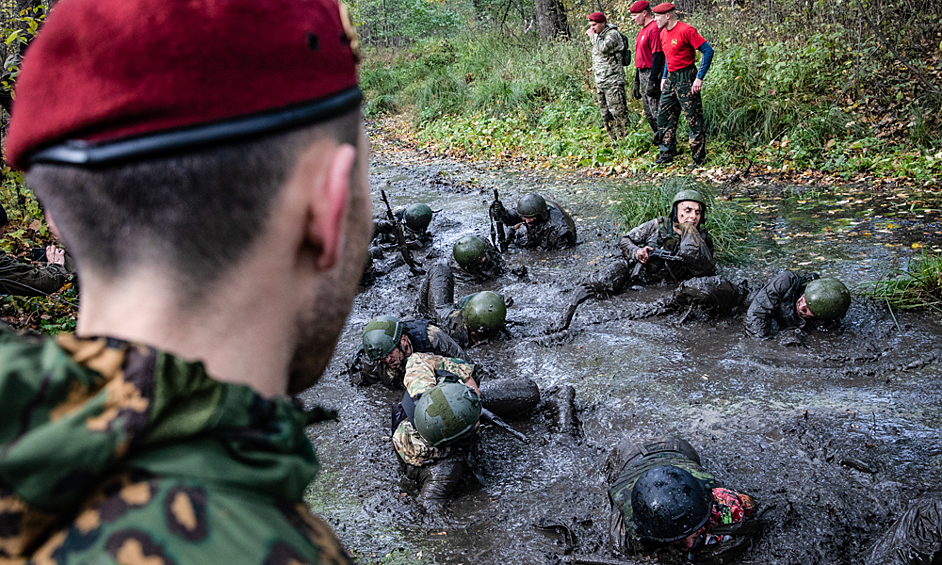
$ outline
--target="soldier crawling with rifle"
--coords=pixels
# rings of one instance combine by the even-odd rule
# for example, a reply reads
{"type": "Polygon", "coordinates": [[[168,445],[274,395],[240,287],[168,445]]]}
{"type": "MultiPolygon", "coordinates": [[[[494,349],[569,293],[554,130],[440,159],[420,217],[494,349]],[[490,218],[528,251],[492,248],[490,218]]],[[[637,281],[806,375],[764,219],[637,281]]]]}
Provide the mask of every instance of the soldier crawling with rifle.
{"type": "Polygon", "coordinates": [[[515,209],[507,210],[498,198],[495,190],[495,199],[490,206],[489,212],[492,223],[492,230],[496,230],[495,237],[502,252],[510,242],[522,248],[548,251],[568,248],[576,245],[577,237],[575,224],[572,218],[558,203],[544,199],[539,193],[529,193],[520,198],[515,209]],[[503,225],[514,227],[505,238],[503,231],[503,225]]]}
{"type": "MultiPolygon", "coordinates": [[[[394,213],[390,205],[385,191],[381,190],[381,196],[386,208],[385,219],[374,218],[374,241],[385,236],[392,236],[404,260],[414,275],[421,275],[425,273],[423,268],[412,256],[411,249],[420,249],[431,243],[431,235],[427,230],[432,218],[432,210],[428,205],[421,203],[410,205],[398,213],[394,213]],[[405,232],[406,229],[410,230],[408,236],[405,232]]],[[[371,247],[371,256],[374,251],[371,247]]]]}
{"type": "Polygon", "coordinates": [[[561,331],[568,328],[579,304],[592,297],[599,298],[621,293],[633,285],[658,283],[663,281],[679,283],[695,277],[709,277],[715,274],[714,245],[710,233],[702,226],[707,212],[705,198],[696,190],[682,190],[673,197],[670,214],[650,220],[634,228],[619,241],[621,256],[605,268],[590,275],[581,283],[581,287],[560,320],[549,329],[553,331],[561,331]]]}

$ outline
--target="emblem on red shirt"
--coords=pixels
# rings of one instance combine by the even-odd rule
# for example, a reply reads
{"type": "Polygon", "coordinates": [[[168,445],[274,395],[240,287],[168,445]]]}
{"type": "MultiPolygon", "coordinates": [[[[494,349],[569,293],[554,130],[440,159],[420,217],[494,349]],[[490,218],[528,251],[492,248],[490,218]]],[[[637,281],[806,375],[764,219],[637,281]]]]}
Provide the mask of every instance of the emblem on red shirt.
{"type": "Polygon", "coordinates": [[[671,45],[677,45],[677,39],[672,39],[671,41],[671,45]]]}

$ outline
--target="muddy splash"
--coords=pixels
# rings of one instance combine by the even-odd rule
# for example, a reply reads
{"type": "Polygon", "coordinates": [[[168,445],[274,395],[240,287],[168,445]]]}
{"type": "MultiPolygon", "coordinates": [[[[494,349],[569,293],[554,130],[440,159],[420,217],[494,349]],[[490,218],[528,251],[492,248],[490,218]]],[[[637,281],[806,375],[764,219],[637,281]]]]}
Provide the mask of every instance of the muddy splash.
{"type": "MultiPolygon", "coordinates": [[[[545,254],[516,251],[506,254],[509,267],[528,266],[525,277],[511,275],[477,288],[458,284],[457,295],[488,288],[514,297],[509,313],[511,338],[470,349],[469,356],[498,376],[528,376],[538,383],[546,400],[574,388],[577,414],[560,419],[542,407],[510,424],[532,440],[528,445],[491,426],[481,433],[485,486],[471,481],[441,520],[423,516],[413,502],[414,486],[404,481],[389,440],[390,407],[400,395],[379,387],[357,388],[349,383],[344,366],[358,346],[363,325],[376,314],[412,315],[420,280],[401,265],[358,295],[331,366],[321,383],[303,395],[305,401],[340,409],[340,421],[317,425],[309,430],[325,469],[307,497],[314,509],[330,522],[361,563],[522,564],[559,563],[574,555],[633,563],[650,561],[615,556],[606,547],[608,508],[602,469],[609,451],[623,437],[643,438],[667,432],[683,436],[699,450],[705,468],[729,486],[751,494],[761,503],[763,534],[740,562],[770,564],[864,564],[869,548],[912,499],[939,484],[942,477],[942,394],[937,383],[942,349],[938,316],[888,312],[884,306],[856,298],[840,331],[812,333],[800,347],[787,339],[757,341],[745,336],[739,319],[678,321],[677,313],[639,320],[634,314],[670,291],[670,286],[650,288],[583,304],[567,332],[547,337],[541,331],[568,301],[579,278],[606,264],[620,235],[604,212],[613,181],[488,171],[484,168],[433,160],[414,164],[414,155],[389,151],[374,157],[370,174],[373,190],[387,189],[394,206],[423,200],[435,210],[433,248],[417,256],[425,263],[448,259],[453,242],[467,233],[488,237],[487,208],[494,187],[507,203],[532,190],[554,196],[577,220],[580,244],[574,250],[545,254]]],[[[744,192],[734,197],[757,206],[776,251],[745,267],[719,269],[729,277],[762,280],[785,267],[836,275],[851,284],[874,279],[908,262],[914,241],[931,248],[939,201],[921,205],[931,215],[899,237],[886,225],[898,221],[875,201],[879,215],[841,205],[843,221],[826,233],[828,213],[808,221],[801,195],[770,198],[744,192]],[[893,233],[875,238],[872,225],[893,233]]]]}

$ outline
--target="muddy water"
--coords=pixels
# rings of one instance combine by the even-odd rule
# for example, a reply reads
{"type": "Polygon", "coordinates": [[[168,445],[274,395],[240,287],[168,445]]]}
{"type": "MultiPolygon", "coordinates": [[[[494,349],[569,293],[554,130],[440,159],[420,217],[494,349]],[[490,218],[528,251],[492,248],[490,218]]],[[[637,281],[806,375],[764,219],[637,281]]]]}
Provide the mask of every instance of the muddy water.
{"type": "MultiPolygon", "coordinates": [[[[896,321],[884,307],[856,299],[841,330],[812,333],[803,346],[787,346],[783,340],[756,341],[744,336],[739,320],[678,322],[678,314],[632,321],[633,311],[671,290],[667,287],[646,289],[582,305],[569,331],[547,339],[540,331],[568,299],[578,279],[609,261],[619,235],[604,211],[615,181],[549,177],[537,172],[506,172],[436,160],[413,164],[415,155],[390,151],[374,157],[370,173],[374,193],[385,187],[394,206],[422,200],[441,212],[433,219],[434,248],[418,257],[426,263],[447,259],[453,242],[466,233],[488,236],[486,211],[492,188],[498,188],[507,203],[534,189],[554,197],[577,218],[580,245],[572,250],[546,254],[515,251],[506,256],[511,267],[526,265],[529,273],[522,279],[511,275],[481,287],[457,286],[456,295],[491,287],[514,298],[509,314],[513,338],[476,347],[469,354],[497,375],[532,377],[547,397],[564,384],[575,388],[578,422],[561,422],[542,409],[510,423],[532,439],[527,446],[492,426],[482,431],[485,486],[469,483],[442,519],[424,517],[413,502],[414,486],[402,479],[389,439],[390,407],[400,396],[377,386],[366,389],[351,387],[343,367],[358,345],[362,326],[376,314],[411,315],[420,280],[400,266],[358,295],[335,358],[322,382],[304,395],[304,400],[340,409],[340,420],[309,428],[325,469],[308,494],[312,507],[333,525],[347,547],[364,563],[532,564],[559,563],[567,554],[614,560],[606,546],[608,511],[602,468],[611,447],[624,437],[643,438],[662,433],[678,433],[699,449],[705,467],[726,485],[754,495],[761,504],[764,533],[740,562],[770,564],[865,563],[868,547],[913,498],[939,484],[942,477],[942,394],[937,384],[942,348],[938,318],[896,312],[896,321]]],[[[920,204],[921,221],[895,230],[916,207],[880,207],[886,198],[848,206],[845,196],[807,211],[808,195],[751,195],[744,191],[734,195],[761,219],[772,250],[747,267],[720,269],[730,277],[763,279],[780,269],[793,268],[837,275],[851,283],[875,279],[905,264],[914,255],[913,242],[928,248],[938,244],[938,203],[929,192],[920,204]]],[[[651,562],[621,557],[625,563],[651,562]]]]}

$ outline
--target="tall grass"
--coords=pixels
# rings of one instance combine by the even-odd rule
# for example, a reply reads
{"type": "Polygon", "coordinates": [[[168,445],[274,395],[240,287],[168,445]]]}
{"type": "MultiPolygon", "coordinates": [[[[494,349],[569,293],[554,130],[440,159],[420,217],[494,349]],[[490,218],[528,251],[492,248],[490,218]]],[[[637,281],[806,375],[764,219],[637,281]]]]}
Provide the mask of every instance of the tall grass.
{"type": "Polygon", "coordinates": [[[930,308],[942,313],[942,255],[933,255],[925,254],[914,259],[906,270],[899,270],[892,277],[874,282],[864,283],[857,290],[863,294],[884,302],[891,308],[904,309],[930,308]]]}
{"type": "Polygon", "coordinates": [[[727,264],[739,264],[747,262],[755,243],[750,239],[749,234],[754,223],[751,215],[739,205],[717,198],[713,189],[706,185],[687,178],[672,178],[662,183],[651,183],[624,185],[617,190],[616,201],[611,210],[618,223],[627,231],[640,224],[657,217],[670,215],[672,199],[680,190],[689,189],[698,191],[707,201],[707,213],[704,226],[710,233],[714,242],[716,259],[727,264]]]}

